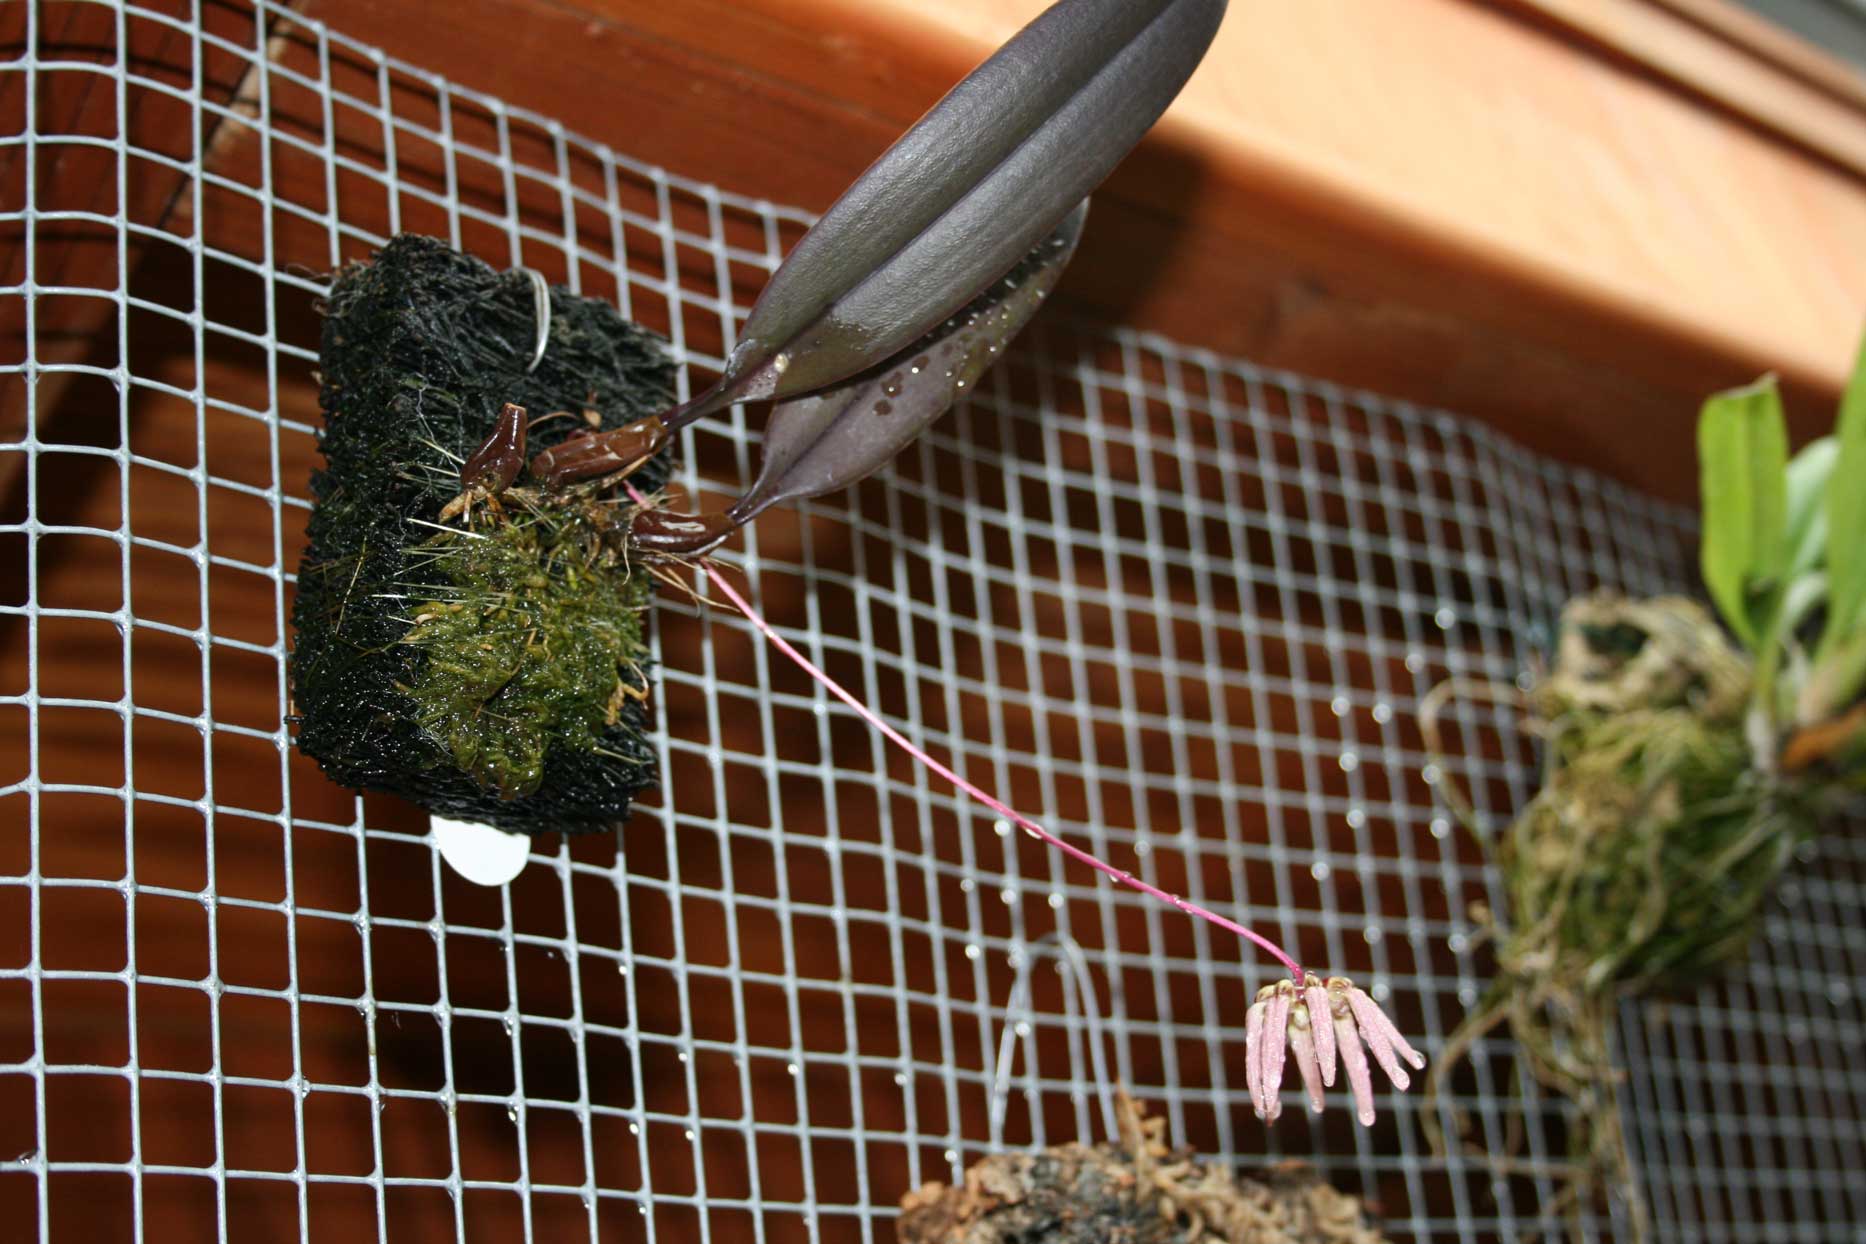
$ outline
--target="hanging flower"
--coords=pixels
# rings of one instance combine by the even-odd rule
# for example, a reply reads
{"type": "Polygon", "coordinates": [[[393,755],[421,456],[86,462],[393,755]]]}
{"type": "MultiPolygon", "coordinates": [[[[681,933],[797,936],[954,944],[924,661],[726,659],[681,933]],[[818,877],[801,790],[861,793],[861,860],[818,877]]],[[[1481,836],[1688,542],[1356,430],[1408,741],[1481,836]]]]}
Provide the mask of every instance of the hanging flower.
{"type": "Polygon", "coordinates": [[[1347,978],[1306,976],[1301,988],[1287,978],[1260,990],[1246,1017],[1246,1077],[1256,1115],[1272,1124],[1281,1113],[1280,1093],[1286,1053],[1293,1055],[1314,1113],[1324,1109],[1323,1087],[1334,1085],[1338,1061],[1345,1069],[1361,1124],[1370,1125],[1375,1117],[1372,1082],[1367,1057],[1369,1051],[1396,1088],[1403,1091],[1411,1084],[1401,1059],[1417,1070],[1426,1062],[1367,994],[1347,978]]]}

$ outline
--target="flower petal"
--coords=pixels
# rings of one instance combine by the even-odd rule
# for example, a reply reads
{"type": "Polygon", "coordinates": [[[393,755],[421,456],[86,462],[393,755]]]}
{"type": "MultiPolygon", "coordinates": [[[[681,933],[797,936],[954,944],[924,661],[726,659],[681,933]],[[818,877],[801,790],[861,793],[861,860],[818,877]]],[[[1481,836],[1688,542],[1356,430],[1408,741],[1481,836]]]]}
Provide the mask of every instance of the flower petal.
{"type": "Polygon", "coordinates": [[[1371,1024],[1382,1033],[1395,1051],[1416,1069],[1423,1069],[1426,1065],[1426,1058],[1411,1046],[1391,1019],[1369,996],[1366,1003],[1371,1016],[1363,1016],[1357,1006],[1356,1016],[1364,1032],[1371,1024]]]}
{"type": "Polygon", "coordinates": [[[1287,1026],[1292,990],[1280,986],[1270,1000],[1265,1022],[1264,1042],[1262,1054],[1262,1088],[1266,1121],[1274,1122],[1281,1112],[1280,1089],[1283,1076],[1287,1043],[1287,1026]]]}
{"type": "Polygon", "coordinates": [[[1305,990],[1305,998],[1322,1084],[1332,1087],[1336,1074],[1336,1047],[1334,1027],[1326,989],[1320,981],[1312,976],[1305,990]]]}
{"type": "Polygon", "coordinates": [[[1382,1022],[1385,1018],[1367,994],[1358,987],[1351,987],[1346,992],[1348,1003],[1358,1024],[1360,1034],[1377,1062],[1395,1086],[1402,1091],[1410,1086],[1410,1078],[1400,1065],[1388,1034],[1391,1024],[1382,1022]]]}
{"type": "MultiPolygon", "coordinates": [[[[1325,1106],[1321,1076],[1317,1058],[1311,1024],[1306,1009],[1295,1013],[1289,1027],[1289,1044],[1302,1078],[1313,1113],[1321,1113],[1325,1106]]],[[[1327,1027],[1332,1037],[1332,1023],[1326,1023],[1327,1027]]]]}
{"type": "Polygon", "coordinates": [[[1355,1099],[1357,1116],[1363,1125],[1371,1125],[1375,1117],[1370,1070],[1362,1048],[1360,1036],[1348,1007],[1344,1006],[1333,1018],[1338,1047],[1355,1099]]]}
{"type": "Polygon", "coordinates": [[[1259,1118],[1265,1117],[1261,1089],[1260,1055],[1268,1003],[1260,999],[1248,1008],[1246,1020],[1246,1069],[1247,1085],[1255,1112],[1259,1118]]]}

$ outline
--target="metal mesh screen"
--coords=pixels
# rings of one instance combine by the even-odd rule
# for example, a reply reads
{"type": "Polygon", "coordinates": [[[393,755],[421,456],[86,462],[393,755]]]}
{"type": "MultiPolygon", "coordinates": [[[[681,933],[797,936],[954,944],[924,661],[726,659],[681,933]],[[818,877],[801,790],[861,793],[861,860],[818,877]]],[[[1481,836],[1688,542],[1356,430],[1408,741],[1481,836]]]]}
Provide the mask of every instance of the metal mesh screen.
{"type": "MultiPolygon", "coordinates": [[[[1388,1093],[1371,1131],[1340,1109],[1266,1133],[1251,1116],[1242,1071],[1245,1002],[1274,971],[1222,936],[1061,862],[926,779],[731,619],[664,595],[657,616],[663,793],[615,835],[540,839],[527,872],[504,891],[472,888],[441,866],[419,813],[333,788],[289,744],[283,659],[316,427],[314,306],[329,271],[402,229],[439,235],[500,265],[528,265],[669,335],[691,387],[717,368],[735,321],[807,218],[657,170],[266,4],[41,5],[0,12],[5,340],[0,383],[0,1204],[41,1236],[888,1240],[899,1195],[988,1149],[1100,1136],[1097,1090],[1112,1078],[1166,1113],[1174,1138],[1248,1162],[1299,1155],[1378,1203],[1396,1240],[1474,1240],[1547,1232],[1564,1124],[1501,1041],[1485,1042],[1453,1087],[1481,1142],[1518,1165],[1427,1153],[1409,1100],[1388,1093]],[[1103,1025],[1052,966],[1079,945],[1103,1025]],[[991,1092],[1008,1025],[1008,1095],[991,1092]]],[[[1488,967],[1468,906],[1501,895],[1439,805],[1413,714],[1443,677],[1519,678],[1572,591],[1689,589],[1694,577],[1690,518],[1461,421],[1134,333],[1047,319],[896,467],[847,496],[759,521],[735,555],[775,625],[957,769],[1147,879],[1255,920],[1311,963],[1357,975],[1431,1054],[1482,989],[1488,967]]],[[[1866,1216],[1866,843],[1836,831],[1783,890],[1752,961],[1694,1000],[1627,1008],[1621,1028],[1630,1130],[1663,1239],[1849,1239],[1866,1216]]],[[[1456,777],[1493,820],[1528,797],[1535,754],[1509,711],[1462,705],[1456,777]]],[[[687,490],[735,489],[755,465],[757,425],[737,412],[689,435],[687,490]]]]}

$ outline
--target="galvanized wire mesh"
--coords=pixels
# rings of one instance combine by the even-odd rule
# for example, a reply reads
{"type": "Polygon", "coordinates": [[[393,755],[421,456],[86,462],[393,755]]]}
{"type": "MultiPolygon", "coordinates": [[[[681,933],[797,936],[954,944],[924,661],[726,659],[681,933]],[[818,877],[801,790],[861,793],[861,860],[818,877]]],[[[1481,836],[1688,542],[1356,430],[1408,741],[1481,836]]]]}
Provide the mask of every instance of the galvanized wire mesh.
{"type": "MultiPolygon", "coordinates": [[[[484,892],[447,874],[411,809],[332,789],[289,744],[285,620],[314,456],[316,301],[328,272],[401,229],[437,234],[496,263],[531,266],[668,334],[692,386],[717,367],[739,317],[806,217],[662,172],[267,4],[11,5],[3,71],[6,355],[0,359],[0,758],[0,1203],[44,1238],[102,1229],[141,1238],[889,1239],[899,1195],[927,1179],[951,1180],[992,1142],[1038,1145],[1101,1134],[1094,1022],[1056,972],[1055,935],[1081,947],[1107,1023],[1109,1075],[1167,1114],[1174,1138],[1246,1161],[1297,1154],[1380,1204],[1395,1239],[1472,1241],[1548,1232],[1564,1123],[1501,1041],[1483,1044],[1453,1095],[1492,1155],[1431,1157],[1407,1100],[1389,1094],[1371,1131],[1340,1110],[1266,1134],[1250,1115],[1240,1067],[1245,1000],[1273,971],[1206,929],[1060,862],[914,771],[730,618],[666,597],[658,613],[663,795],[614,836],[542,840],[518,883],[484,892]],[[991,1087],[1006,1024],[1016,1056],[997,1104],[991,1087]]],[[[1601,584],[1647,593],[1692,583],[1689,517],[1519,449],[1484,427],[1146,336],[1050,319],[896,467],[847,496],[760,521],[736,559],[782,631],[963,772],[1148,879],[1253,919],[1312,963],[1360,976],[1430,1053],[1475,999],[1489,969],[1468,905],[1500,897],[1473,849],[1438,806],[1414,711],[1443,677],[1518,679],[1568,594],[1601,584]]],[[[1783,889],[1753,960],[1698,998],[1623,1014],[1629,1124],[1663,1239],[1853,1239],[1866,1215],[1866,845],[1838,832],[1783,889]]],[[[1507,709],[1464,704],[1455,776],[1494,821],[1528,796],[1534,753],[1507,709]]],[[[691,434],[682,482],[690,493],[735,488],[753,468],[757,427],[738,411],[691,434]]]]}

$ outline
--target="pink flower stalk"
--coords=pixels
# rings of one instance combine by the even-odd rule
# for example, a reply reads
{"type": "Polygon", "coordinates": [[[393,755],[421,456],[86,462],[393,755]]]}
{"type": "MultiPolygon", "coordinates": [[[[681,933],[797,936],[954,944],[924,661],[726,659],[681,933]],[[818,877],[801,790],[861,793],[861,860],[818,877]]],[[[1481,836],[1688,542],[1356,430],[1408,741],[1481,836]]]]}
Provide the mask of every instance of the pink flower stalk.
{"type": "MultiPolygon", "coordinates": [[[[1271,1123],[1281,1114],[1280,1091],[1286,1055],[1293,1053],[1313,1111],[1323,1110],[1323,1087],[1334,1085],[1338,1061],[1345,1066],[1362,1125],[1370,1125],[1375,1117],[1367,1050],[1398,1089],[1405,1090],[1411,1082],[1399,1059],[1421,1070],[1426,1063],[1369,996],[1345,977],[1320,978],[1308,973],[1281,947],[1248,927],[1123,871],[1066,841],[967,780],[916,745],[787,642],[708,559],[693,563],[773,646],[924,767],[1060,851],[1122,883],[1249,940],[1283,964],[1290,976],[1260,990],[1246,1017],[1247,1081],[1257,1115],[1271,1123]]],[[[653,503],[625,479],[624,488],[644,508],[653,503]]]]}
{"type": "Polygon", "coordinates": [[[1281,980],[1260,990],[1246,1017],[1246,1078],[1256,1115],[1273,1124],[1281,1112],[1280,1092],[1286,1052],[1293,1054],[1313,1112],[1324,1110],[1323,1088],[1335,1084],[1338,1057],[1347,1074],[1360,1123],[1370,1126],[1375,1117],[1372,1080],[1366,1055],[1368,1051],[1398,1090],[1408,1089],[1411,1079],[1400,1063],[1402,1058],[1416,1070],[1425,1067],[1425,1058],[1410,1046],[1394,1024],[1363,990],[1344,977],[1319,978],[1308,974],[1299,990],[1294,980],[1281,980]]]}

